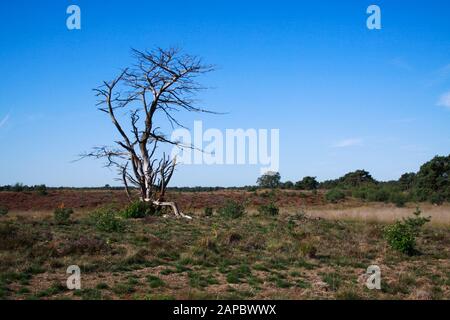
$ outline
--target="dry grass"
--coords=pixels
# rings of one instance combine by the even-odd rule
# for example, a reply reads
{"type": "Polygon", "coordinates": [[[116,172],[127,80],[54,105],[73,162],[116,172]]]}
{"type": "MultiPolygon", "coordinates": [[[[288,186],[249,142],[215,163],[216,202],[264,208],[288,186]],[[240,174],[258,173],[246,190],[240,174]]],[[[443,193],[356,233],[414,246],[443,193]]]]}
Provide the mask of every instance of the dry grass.
{"type": "MultiPolygon", "coordinates": [[[[28,213],[14,212],[0,219],[2,247],[0,251],[0,297],[6,299],[221,299],[229,298],[246,299],[450,299],[450,234],[447,220],[439,220],[440,227],[428,226],[417,244],[421,254],[410,257],[393,251],[387,247],[382,235],[383,223],[413,212],[411,208],[388,210],[390,206],[380,205],[357,209],[307,209],[306,215],[298,210],[284,208],[279,217],[262,217],[252,212],[239,219],[231,220],[214,215],[210,217],[196,216],[193,221],[180,220],[160,217],[127,221],[127,231],[122,233],[100,232],[86,220],[88,209],[76,210],[69,225],[55,225],[49,211],[28,213]],[[74,263],[82,268],[82,290],[75,292],[65,289],[66,267],[74,263]],[[365,269],[372,264],[380,265],[382,272],[382,290],[368,290],[364,283],[365,269]]],[[[446,211],[432,211],[440,208],[428,207],[423,212],[438,220],[439,214],[446,215],[446,211]]]]}
{"type": "MultiPolygon", "coordinates": [[[[391,222],[410,216],[412,211],[417,207],[413,204],[409,204],[408,207],[398,208],[391,204],[376,203],[372,203],[368,205],[362,205],[357,207],[341,209],[337,208],[325,209],[311,208],[307,211],[311,216],[329,219],[366,221],[381,222],[391,222]]],[[[448,204],[437,206],[423,203],[419,205],[425,214],[432,217],[431,223],[435,225],[450,225],[450,205],[448,204]]]]}

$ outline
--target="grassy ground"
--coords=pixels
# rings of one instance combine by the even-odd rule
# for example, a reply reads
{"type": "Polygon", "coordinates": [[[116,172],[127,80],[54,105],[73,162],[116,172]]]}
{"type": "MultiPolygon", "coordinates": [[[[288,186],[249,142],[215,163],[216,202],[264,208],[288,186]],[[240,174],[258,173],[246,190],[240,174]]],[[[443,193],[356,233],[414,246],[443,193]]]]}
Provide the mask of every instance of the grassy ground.
{"type": "Polygon", "coordinates": [[[274,217],[251,215],[231,220],[217,216],[197,217],[191,221],[159,217],[126,220],[126,230],[119,232],[102,232],[97,230],[85,213],[77,213],[69,224],[56,224],[51,216],[14,215],[0,219],[0,298],[9,299],[336,299],[450,299],[450,234],[448,226],[428,226],[418,241],[419,254],[410,257],[390,250],[382,236],[383,224],[379,222],[343,221],[315,218],[293,211],[274,217]],[[364,272],[372,263],[381,267],[382,290],[366,289],[364,272]],[[65,288],[68,265],[78,265],[81,269],[82,290],[70,291],[65,288]]]}

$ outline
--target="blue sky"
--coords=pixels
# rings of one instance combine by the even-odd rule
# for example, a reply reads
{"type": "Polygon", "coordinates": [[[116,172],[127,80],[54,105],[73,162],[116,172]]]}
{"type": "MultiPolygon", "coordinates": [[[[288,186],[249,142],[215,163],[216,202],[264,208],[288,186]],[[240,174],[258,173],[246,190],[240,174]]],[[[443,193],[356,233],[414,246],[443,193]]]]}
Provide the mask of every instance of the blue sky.
{"type": "MultiPolygon", "coordinates": [[[[108,119],[95,108],[93,89],[131,63],[130,48],[144,49],[177,46],[217,66],[217,70],[202,80],[213,88],[199,97],[213,110],[229,112],[219,116],[181,116],[186,124],[192,126],[194,119],[201,119],[205,128],[276,128],[280,129],[280,170],[283,180],[297,180],[306,175],[317,176],[320,180],[336,178],[351,170],[366,169],[378,180],[396,179],[404,172],[417,171],[420,165],[437,154],[446,155],[450,153],[450,91],[450,3],[445,1],[178,1],[47,1],[0,2],[0,149],[0,185],[21,182],[28,184],[44,183],[50,186],[89,186],[114,184],[115,172],[102,167],[102,161],[88,160],[72,162],[81,153],[96,145],[110,144],[115,133],[108,119]],[[81,7],[82,29],[70,31],[66,27],[66,9],[71,3],[81,7]],[[366,8],[371,4],[380,5],[382,17],[382,30],[368,30],[366,8]]],[[[202,165],[179,166],[172,185],[228,186],[254,184],[259,174],[259,166],[249,165],[210,166],[202,165]]]]}

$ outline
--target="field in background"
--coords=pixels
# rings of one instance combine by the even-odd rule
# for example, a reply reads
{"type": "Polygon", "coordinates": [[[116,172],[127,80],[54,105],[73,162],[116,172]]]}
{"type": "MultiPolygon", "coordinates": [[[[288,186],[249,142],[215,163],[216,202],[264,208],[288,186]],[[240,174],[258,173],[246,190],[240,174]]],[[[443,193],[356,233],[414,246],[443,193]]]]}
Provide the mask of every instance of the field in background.
{"type": "MultiPolygon", "coordinates": [[[[281,212],[292,213],[303,211],[314,217],[334,219],[391,222],[411,214],[418,205],[427,216],[432,216],[432,224],[450,225],[450,204],[444,204],[439,206],[428,203],[407,203],[405,207],[399,208],[394,205],[376,202],[368,203],[358,199],[351,198],[335,203],[328,203],[325,198],[325,192],[320,190],[316,193],[310,191],[278,190],[274,192],[267,190],[250,191],[234,190],[221,190],[208,192],[169,192],[167,198],[176,202],[185,213],[196,215],[201,215],[206,207],[217,208],[230,199],[245,203],[248,212],[256,213],[257,207],[273,201],[280,207],[281,212]]],[[[35,192],[0,192],[0,205],[5,206],[9,209],[11,215],[52,215],[54,209],[63,204],[65,207],[74,208],[76,212],[86,212],[100,206],[111,204],[115,204],[120,207],[129,203],[124,192],[120,190],[49,190],[47,195],[40,195],[35,192]]]]}
{"type": "Polygon", "coordinates": [[[174,192],[168,197],[177,201],[185,212],[194,215],[194,220],[153,217],[126,220],[123,232],[106,232],[97,230],[88,218],[90,212],[96,207],[112,203],[125,206],[126,198],[122,192],[114,190],[50,190],[48,194],[0,192],[0,204],[8,206],[11,212],[0,218],[0,298],[9,299],[234,299],[450,299],[450,211],[448,205],[438,206],[421,204],[423,215],[432,217],[432,224],[428,225],[418,241],[419,255],[407,256],[390,249],[381,235],[385,223],[413,213],[416,204],[409,204],[404,208],[397,208],[391,204],[365,203],[351,198],[335,204],[327,203],[322,192],[281,191],[271,192],[267,190],[251,192],[225,190],[210,192],[174,192]],[[238,219],[226,219],[218,215],[204,216],[204,207],[217,208],[230,198],[247,203],[247,214],[238,219]],[[81,266],[83,290],[71,291],[66,289],[66,268],[73,264],[81,266]],[[382,274],[382,290],[368,290],[365,285],[365,272],[367,267],[374,264],[380,266],[382,274]],[[76,210],[69,224],[59,224],[54,221],[52,211],[62,204],[76,210]],[[256,206],[275,201],[280,208],[280,214],[274,217],[262,216],[257,213],[256,206]]]}

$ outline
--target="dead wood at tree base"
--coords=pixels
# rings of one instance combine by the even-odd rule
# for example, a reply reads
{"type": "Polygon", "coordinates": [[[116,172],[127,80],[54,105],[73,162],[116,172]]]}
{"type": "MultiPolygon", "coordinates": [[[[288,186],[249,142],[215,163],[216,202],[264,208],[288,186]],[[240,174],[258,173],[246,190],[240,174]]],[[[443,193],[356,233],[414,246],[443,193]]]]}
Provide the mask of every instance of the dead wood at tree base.
{"type": "Polygon", "coordinates": [[[154,205],[159,206],[167,206],[171,207],[176,217],[180,217],[185,218],[191,220],[192,218],[192,217],[181,212],[175,202],[167,202],[153,201],[150,199],[145,199],[144,201],[148,202],[152,202],[154,205]]]}

